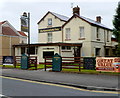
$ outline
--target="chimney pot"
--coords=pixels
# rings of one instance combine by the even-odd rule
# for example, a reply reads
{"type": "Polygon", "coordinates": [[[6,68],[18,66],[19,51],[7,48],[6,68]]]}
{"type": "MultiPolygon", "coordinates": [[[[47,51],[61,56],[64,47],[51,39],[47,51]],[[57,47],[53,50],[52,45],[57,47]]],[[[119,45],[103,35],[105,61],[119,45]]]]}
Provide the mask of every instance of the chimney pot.
{"type": "Polygon", "coordinates": [[[80,9],[77,5],[77,7],[74,7],[73,10],[73,15],[76,14],[80,15],[80,9]]]}
{"type": "Polygon", "coordinates": [[[101,16],[97,16],[96,18],[96,22],[102,23],[101,22],[101,16]]]}

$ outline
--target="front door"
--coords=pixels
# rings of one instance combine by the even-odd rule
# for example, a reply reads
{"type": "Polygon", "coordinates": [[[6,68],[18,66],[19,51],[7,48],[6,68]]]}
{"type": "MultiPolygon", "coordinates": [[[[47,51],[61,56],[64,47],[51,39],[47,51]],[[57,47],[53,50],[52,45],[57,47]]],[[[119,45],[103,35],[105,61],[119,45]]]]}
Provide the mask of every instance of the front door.
{"type": "MultiPolygon", "coordinates": [[[[80,57],[80,47],[74,47],[74,57],[80,57]]],[[[77,60],[79,60],[79,58],[75,58],[75,62],[77,60]]]]}

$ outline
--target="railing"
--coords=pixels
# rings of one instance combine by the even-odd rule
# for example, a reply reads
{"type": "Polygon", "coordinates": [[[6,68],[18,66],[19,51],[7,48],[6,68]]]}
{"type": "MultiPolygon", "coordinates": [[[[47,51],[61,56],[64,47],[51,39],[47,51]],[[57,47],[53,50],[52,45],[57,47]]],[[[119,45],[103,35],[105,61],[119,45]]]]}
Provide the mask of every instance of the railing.
{"type": "Polygon", "coordinates": [[[35,67],[36,71],[37,69],[37,56],[30,56],[28,63],[29,64],[29,68],[34,67],[35,67]]]}
{"type": "Polygon", "coordinates": [[[0,56],[0,65],[2,65],[3,58],[4,57],[0,56]]]}
{"type": "Polygon", "coordinates": [[[16,68],[16,66],[20,66],[21,62],[21,56],[14,56],[14,68],[16,68]]]}
{"type": "MultiPolygon", "coordinates": [[[[62,57],[62,69],[78,69],[80,71],[83,66],[83,57],[62,57]]],[[[45,65],[44,69],[45,67],[45,72],[47,68],[52,68],[52,57],[45,57],[44,59],[44,63],[40,63],[45,65]]]]}
{"type": "MultiPolygon", "coordinates": [[[[36,70],[37,68],[37,56],[30,56],[30,58],[28,60],[28,68],[35,67],[36,70]]],[[[14,58],[14,68],[18,67],[16,66],[21,66],[21,57],[23,56],[16,56],[12,57],[14,58]]],[[[2,55],[0,58],[0,62],[2,63],[2,55]]]]}
{"type": "Polygon", "coordinates": [[[83,57],[62,57],[62,69],[78,69],[80,71],[83,65],[83,57]]]}
{"type": "Polygon", "coordinates": [[[52,68],[52,57],[45,57],[44,60],[45,70],[45,72],[47,68],[52,68]]]}

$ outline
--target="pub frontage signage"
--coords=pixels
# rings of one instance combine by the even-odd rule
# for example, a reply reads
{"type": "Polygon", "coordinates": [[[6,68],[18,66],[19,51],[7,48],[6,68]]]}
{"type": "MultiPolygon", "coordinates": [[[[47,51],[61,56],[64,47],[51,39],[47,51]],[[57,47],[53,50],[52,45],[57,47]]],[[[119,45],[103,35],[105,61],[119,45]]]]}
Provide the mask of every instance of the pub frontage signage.
{"type": "Polygon", "coordinates": [[[109,72],[120,72],[120,57],[97,57],[96,60],[96,71],[100,71],[109,72]]]}
{"type": "Polygon", "coordinates": [[[49,28],[39,29],[39,33],[50,32],[61,31],[61,27],[51,27],[53,28],[49,28]]]}

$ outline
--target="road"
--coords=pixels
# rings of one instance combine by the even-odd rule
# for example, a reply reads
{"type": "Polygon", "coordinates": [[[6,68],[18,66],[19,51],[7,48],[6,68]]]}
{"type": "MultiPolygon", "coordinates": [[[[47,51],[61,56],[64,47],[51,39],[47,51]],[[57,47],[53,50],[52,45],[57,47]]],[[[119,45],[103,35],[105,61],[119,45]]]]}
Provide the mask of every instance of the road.
{"type": "Polygon", "coordinates": [[[101,91],[87,90],[73,87],[60,85],[56,84],[46,83],[34,81],[28,80],[19,79],[15,78],[7,77],[0,76],[1,79],[2,77],[2,95],[9,96],[118,96],[118,93],[116,92],[101,91]]]}

